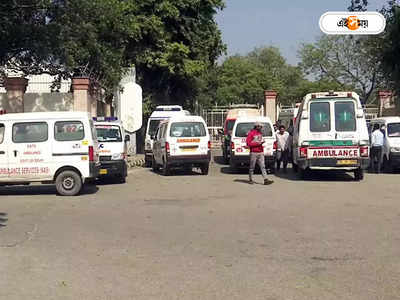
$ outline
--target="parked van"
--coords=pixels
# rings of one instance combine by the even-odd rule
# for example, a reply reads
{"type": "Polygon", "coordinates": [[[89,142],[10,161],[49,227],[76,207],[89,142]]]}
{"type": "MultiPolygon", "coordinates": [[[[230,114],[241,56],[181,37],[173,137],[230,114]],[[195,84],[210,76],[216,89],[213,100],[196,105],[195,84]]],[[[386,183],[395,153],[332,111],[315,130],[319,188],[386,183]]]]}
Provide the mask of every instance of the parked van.
{"type": "Polygon", "coordinates": [[[237,118],[240,117],[252,116],[256,117],[261,115],[260,111],[256,105],[243,105],[243,108],[238,104],[237,108],[230,109],[227,114],[224,124],[223,135],[224,133],[223,139],[222,146],[221,144],[222,149],[223,157],[226,163],[228,163],[230,154],[231,136],[234,125],[237,118]]]}
{"type": "Polygon", "coordinates": [[[276,137],[271,120],[267,117],[257,116],[259,117],[241,117],[237,118],[233,127],[232,131],[230,151],[230,167],[233,171],[240,167],[248,167],[250,162],[250,150],[247,145],[246,140],[248,134],[254,127],[256,122],[260,122],[262,125],[262,132],[264,144],[263,145],[264,148],[265,164],[267,171],[274,172],[275,168],[276,149],[277,149],[276,137]]]}
{"type": "Polygon", "coordinates": [[[7,185],[28,184],[32,182],[39,182],[47,184],[55,184],[58,194],[70,196],[76,195],[81,191],[83,184],[96,178],[99,170],[99,160],[96,134],[93,123],[88,113],[80,112],[41,112],[39,113],[26,113],[6,114],[0,116],[0,185],[7,185]]]}
{"type": "Polygon", "coordinates": [[[125,134],[122,124],[114,117],[94,117],[98,143],[98,148],[100,164],[99,178],[116,178],[121,183],[125,183],[127,175],[127,146],[126,142],[130,141],[130,136],[125,134]]]}
{"type": "Polygon", "coordinates": [[[161,167],[164,175],[170,175],[170,169],[179,167],[187,169],[194,167],[199,167],[203,175],[207,175],[209,170],[209,166],[211,158],[211,145],[210,138],[205,121],[199,116],[175,116],[161,123],[156,133],[154,142],[152,164],[153,170],[156,171],[161,167]]]}
{"type": "Polygon", "coordinates": [[[391,171],[400,168],[400,117],[382,117],[371,120],[370,125],[370,135],[372,131],[375,124],[379,124],[380,128],[384,127],[383,131],[384,135],[383,159],[383,166],[386,171],[391,171]]]}
{"type": "Polygon", "coordinates": [[[337,170],[350,171],[354,172],[355,180],[362,180],[364,175],[364,170],[369,166],[369,140],[368,131],[363,109],[358,95],[353,92],[334,92],[332,91],[308,94],[304,97],[296,119],[293,137],[293,167],[295,171],[298,171],[303,178],[307,170],[337,170]]]}
{"type": "Polygon", "coordinates": [[[151,115],[148,121],[147,126],[145,140],[145,163],[146,167],[150,167],[152,160],[152,153],[154,136],[159,125],[161,121],[168,119],[175,115],[190,115],[190,113],[182,108],[182,106],[174,105],[164,105],[160,106],[157,106],[155,110],[151,115]]]}

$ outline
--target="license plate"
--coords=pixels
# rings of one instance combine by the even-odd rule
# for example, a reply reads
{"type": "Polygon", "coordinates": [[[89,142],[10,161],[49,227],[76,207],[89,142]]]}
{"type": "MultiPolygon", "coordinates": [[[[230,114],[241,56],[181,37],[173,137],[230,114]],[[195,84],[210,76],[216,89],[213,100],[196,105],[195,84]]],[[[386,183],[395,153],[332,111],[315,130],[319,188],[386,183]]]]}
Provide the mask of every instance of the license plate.
{"type": "Polygon", "coordinates": [[[197,147],[195,148],[183,148],[181,149],[183,153],[184,152],[192,152],[196,151],[197,147]]]}
{"type": "Polygon", "coordinates": [[[106,169],[100,169],[99,172],[100,175],[104,175],[108,173],[108,170],[106,169]]]}
{"type": "Polygon", "coordinates": [[[337,163],[337,165],[355,165],[357,164],[357,160],[338,160],[337,163]]]}

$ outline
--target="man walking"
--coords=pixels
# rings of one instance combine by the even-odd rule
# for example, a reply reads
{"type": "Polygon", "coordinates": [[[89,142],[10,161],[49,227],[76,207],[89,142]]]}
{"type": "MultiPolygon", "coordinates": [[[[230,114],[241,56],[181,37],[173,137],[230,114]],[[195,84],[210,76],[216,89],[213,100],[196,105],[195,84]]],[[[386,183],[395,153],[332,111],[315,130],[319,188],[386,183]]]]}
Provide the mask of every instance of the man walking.
{"type": "Polygon", "coordinates": [[[267,175],[265,165],[265,161],[263,145],[264,141],[262,135],[262,123],[256,122],[253,130],[249,131],[246,141],[247,145],[250,149],[250,158],[249,179],[249,183],[254,184],[253,178],[256,162],[261,170],[264,181],[264,185],[268,185],[273,183],[273,181],[267,179],[267,175]]]}
{"type": "Polygon", "coordinates": [[[374,169],[376,173],[379,173],[381,169],[382,159],[382,152],[384,140],[384,136],[381,130],[380,129],[379,124],[375,124],[371,136],[371,164],[373,171],[374,169]]]}
{"type": "Polygon", "coordinates": [[[283,170],[285,174],[287,171],[287,167],[289,155],[290,143],[289,145],[290,137],[289,133],[285,130],[285,126],[280,124],[279,129],[279,130],[276,136],[277,142],[277,171],[281,170],[280,169],[281,162],[283,162],[283,170]]]}

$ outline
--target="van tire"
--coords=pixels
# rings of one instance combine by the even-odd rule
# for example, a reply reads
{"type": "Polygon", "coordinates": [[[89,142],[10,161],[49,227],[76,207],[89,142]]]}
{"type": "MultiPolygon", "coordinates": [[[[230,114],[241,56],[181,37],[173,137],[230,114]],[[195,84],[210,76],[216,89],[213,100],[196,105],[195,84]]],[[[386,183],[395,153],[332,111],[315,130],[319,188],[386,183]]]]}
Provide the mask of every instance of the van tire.
{"type": "Polygon", "coordinates": [[[58,174],[55,181],[56,187],[57,192],[61,195],[64,196],[74,196],[79,194],[83,186],[81,177],[74,171],[70,170],[66,170],[58,174]]]}
{"type": "Polygon", "coordinates": [[[202,175],[208,175],[209,171],[209,165],[207,162],[205,165],[204,163],[201,167],[201,171],[202,175]]]}
{"type": "Polygon", "coordinates": [[[298,168],[298,172],[300,179],[304,180],[308,179],[310,171],[307,169],[298,168]]]}
{"type": "Polygon", "coordinates": [[[153,172],[158,172],[159,170],[159,166],[158,166],[154,157],[153,155],[152,160],[152,168],[153,172]]]}
{"type": "Polygon", "coordinates": [[[360,168],[354,171],[354,177],[356,181],[360,181],[364,179],[364,170],[360,168]]]}
{"type": "Polygon", "coordinates": [[[393,173],[393,171],[394,171],[392,166],[390,162],[387,158],[386,155],[384,155],[383,160],[382,167],[384,172],[387,173],[393,173]]]}
{"type": "Polygon", "coordinates": [[[170,174],[170,169],[166,160],[163,160],[163,165],[162,172],[164,176],[169,176],[170,174]]]}
{"type": "Polygon", "coordinates": [[[293,162],[292,164],[292,168],[295,173],[297,173],[299,168],[298,169],[298,165],[293,162]]]}
{"type": "Polygon", "coordinates": [[[152,161],[147,158],[145,158],[145,167],[148,168],[152,167],[152,161]]]}

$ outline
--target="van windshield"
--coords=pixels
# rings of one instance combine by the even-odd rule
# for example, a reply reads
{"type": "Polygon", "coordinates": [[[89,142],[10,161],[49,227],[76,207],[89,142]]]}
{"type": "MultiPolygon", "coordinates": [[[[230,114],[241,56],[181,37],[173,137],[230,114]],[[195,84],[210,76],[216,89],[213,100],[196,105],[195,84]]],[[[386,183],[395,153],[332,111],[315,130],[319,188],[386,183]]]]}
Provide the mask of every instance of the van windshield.
{"type": "Polygon", "coordinates": [[[354,102],[350,101],[343,101],[339,102],[335,102],[335,127],[336,131],[340,131],[344,132],[349,131],[356,131],[356,127],[355,108],[354,102]]]}
{"type": "Polygon", "coordinates": [[[171,124],[170,135],[172,137],[202,137],[206,136],[206,130],[203,123],[199,122],[177,122],[171,124]]]}
{"type": "MultiPolygon", "coordinates": [[[[235,135],[237,137],[247,137],[248,133],[254,128],[255,124],[255,122],[248,122],[244,123],[241,123],[237,124],[235,135]]],[[[265,136],[272,136],[272,129],[269,123],[261,123],[262,125],[262,135],[265,136]]]]}
{"type": "Polygon", "coordinates": [[[400,137],[400,123],[389,123],[387,126],[388,137],[400,137]]]}
{"type": "Polygon", "coordinates": [[[163,120],[159,119],[154,120],[156,119],[152,120],[150,120],[148,132],[148,135],[152,136],[155,135],[156,132],[160,123],[163,120]]]}
{"type": "Polygon", "coordinates": [[[122,142],[122,137],[120,129],[120,127],[115,125],[95,125],[96,129],[97,137],[99,142],[122,142]]]}
{"type": "Polygon", "coordinates": [[[331,130],[330,109],[330,104],[327,102],[314,102],[310,104],[310,131],[313,132],[328,132],[331,130]]]}

